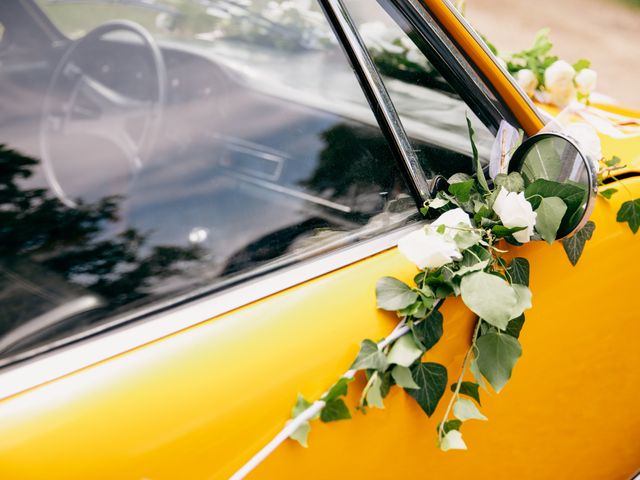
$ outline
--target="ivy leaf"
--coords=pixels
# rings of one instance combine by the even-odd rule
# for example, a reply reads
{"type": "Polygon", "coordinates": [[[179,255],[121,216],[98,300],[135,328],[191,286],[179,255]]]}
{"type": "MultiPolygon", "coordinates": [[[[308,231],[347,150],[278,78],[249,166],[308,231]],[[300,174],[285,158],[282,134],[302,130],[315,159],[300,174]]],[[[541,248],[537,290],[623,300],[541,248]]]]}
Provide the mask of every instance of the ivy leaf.
{"type": "Polygon", "coordinates": [[[573,67],[576,72],[578,72],[582,70],[591,66],[591,61],[587,59],[581,59],[579,60],[573,64],[573,67]]]}
{"type": "Polygon", "coordinates": [[[563,247],[572,265],[575,266],[581,256],[587,241],[591,239],[596,226],[594,222],[590,221],[585,224],[586,225],[572,236],[562,240],[563,247]]]}
{"type": "MultiPolygon", "coordinates": [[[[478,404],[481,404],[480,400],[479,389],[479,384],[472,382],[467,381],[463,381],[460,386],[459,393],[469,396],[478,402],[478,404]]],[[[454,393],[457,387],[457,383],[451,384],[451,391],[454,393]]]]}
{"type": "Polygon", "coordinates": [[[420,387],[413,379],[410,369],[406,367],[399,365],[395,365],[391,371],[392,377],[398,386],[407,389],[419,389],[420,387]]]}
{"type": "Polygon", "coordinates": [[[478,338],[476,344],[478,350],[477,355],[477,365],[481,373],[489,382],[497,393],[499,393],[511,377],[512,370],[522,353],[521,347],[517,339],[509,335],[498,333],[489,333],[478,338]]]}
{"type": "Polygon", "coordinates": [[[567,206],[561,198],[557,197],[549,197],[547,198],[542,198],[538,207],[536,210],[537,215],[535,228],[545,241],[546,240],[550,245],[554,242],[563,217],[567,210],[567,206]]]}
{"type": "Polygon", "coordinates": [[[522,257],[517,257],[512,260],[511,264],[507,267],[507,271],[511,279],[511,283],[529,286],[529,275],[530,267],[529,263],[527,259],[522,257]]]}
{"type": "Polygon", "coordinates": [[[307,401],[299,392],[297,398],[297,399],[291,413],[292,418],[296,417],[306,410],[306,409],[312,405],[311,402],[307,401]]]}
{"type": "Polygon", "coordinates": [[[520,333],[525,321],[525,316],[522,314],[516,318],[512,319],[507,326],[505,333],[515,338],[519,338],[520,333]]]}
{"type": "Polygon", "coordinates": [[[522,177],[519,172],[513,172],[509,174],[500,173],[496,176],[494,180],[495,187],[503,187],[508,191],[518,193],[524,191],[525,187],[524,179],[522,177]]]}
{"type": "Polygon", "coordinates": [[[614,188],[609,188],[609,189],[602,191],[599,192],[600,194],[601,195],[608,200],[610,200],[614,194],[618,192],[618,190],[614,188]]]}
{"type": "Polygon", "coordinates": [[[621,206],[617,214],[616,222],[627,222],[632,232],[635,234],[640,226],[640,198],[633,200],[624,202],[621,206]]]}
{"type": "Polygon", "coordinates": [[[374,374],[375,376],[366,394],[366,401],[368,406],[375,408],[384,409],[383,397],[381,392],[382,382],[380,375],[374,374]]]}
{"type": "Polygon", "coordinates": [[[455,196],[457,200],[461,203],[465,203],[470,200],[470,196],[471,190],[475,182],[473,179],[464,182],[454,183],[449,185],[448,190],[451,194],[455,196]]]}
{"type": "MultiPolygon", "coordinates": [[[[459,430],[462,425],[463,422],[457,419],[453,419],[445,422],[444,421],[443,429],[443,433],[446,435],[449,431],[454,430],[459,430]]],[[[440,428],[440,424],[436,427],[436,431],[439,433],[440,428]]]]}
{"type": "Polygon", "coordinates": [[[416,301],[418,294],[407,285],[399,280],[392,277],[381,277],[376,284],[376,296],[378,308],[391,311],[399,310],[407,307],[416,301]]]}
{"type": "Polygon", "coordinates": [[[513,235],[515,233],[526,229],[528,227],[506,227],[502,225],[496,225],[491,228],[493,234],[499,237],[505,237],[513,235]]]}
{"type": "Polygon", "coordinates": [[[474,167],[478,183],[486,193],[490,192],[479,157],[477,147],[475,143],[474,136],[475,133],[472,127],[471,121],[468,116],[466,118],[468,129],[469,136],[472,148],[474,167]]]}
{"type": "Polygon", "coordinates": [[[347,394],[348,388],[348,384],[351,380],[343,377],[338,380],[331,388],[327,394],[322,398],[327,402],[333,400],[339,397],[347,394]]]}
{"type": "Polygon", "coordinates": [[[420,389],[410,389],[406,390],[409,395],[413,397],[427,415],[431,416],[435,410],[441,397],[444,393],[448,381],[446,367],[436,363],[424,362],[426,363],[420,363],[411,368],[412,377],[420,389]]]}
{"type": "Polygon", "coordinates": [[[407,333],[395,341],[387,356],[387,362],[390,364],[394,364],[408,367],[415,361],[422,356],[423,351],[416,344],[411,333],[407,333]]]}
{"type": "Polygon", "coordinates": [[[518,284],[514,284],[512,287],[516,294],[517,302],[511,314],[511,318],[515,318],[521,316],[525,310],[532,308],[532,301],[531,303],[532,295],[530,289],[526,286],[518,284]]]}
{"type": "Polygon", "coordinates": [[[355,370],[364,369],[374,369],[381,372],[387,368],[388,364],[386,357],[379,349],[376,343],[368,339],[364,339],[361,344],[361,348],[351,368],[355,370]]]}
{"type": "Polygon", "coordinates": [[[464,422],[464,421],[472,419],[483,420],[488,420],[488,418],[481,413],[473,402],[470,400],[462,398],[458,398],[455,403],[453,407],[453,412],[456,418],[464,422]]]}
{"type": "Polygon", "coordinates": [[[465,450],[468,448],[462,438],[462,434],[457,430],[452,429],[441,439],[439,447],[442,451],[455,450],[465,450]]]}
{"type": "Polygon", "coordinates": [[[478,366],[476,357],[474,358],[470,361],[469,365],[469,369],[473,376],[476,381],[480,387],[487,391],[487,388],[484,381],[478,366]]]}
{"type": "Polygon", "coordinates": [[[468,174],[461,172],[459,172],[452,175],[452,176],[447,179],[447,183],[452,184],[465,182],[473,179],[472,178],[469,174],[468,174]]]}
{"type": "Polygon", "coordinates": [[[438,311],[433,311],[426,319],[417,324],[412,325],[411,329],[417,344],[421,345],[424,350],[426,351],[430,349],[439,341],[443,334],[443,319],[442,314],[438,311]]]}
{"type": "Polygon", "coordinates": [[[500,329],[505,329],[509,321],[513,317],[512,313],[518,303],[518,298],[514,289],[504,280],[497,276],[482,272],[474,272],[463,277],[460,286],[462,299],[467,307],[481,318],[500,329]]]}
{"type": "Polygon", "coordinates": [[[617,156],[612,156],[612,158],[607,160],[604,162],[607,167],[613,167],[621,163],[621,158],[617,156]]]}
{"type": "Polygon", "coordinates": [[[293,440],[297,441],[303,448],[308,448],[308,435],[310,431],[311,427],[308,421],[301,424],[289,437],[293,440]]]}
{"type": "Polygon", "coordinates": [[[350,419],[351,415],[348,408],[342,399],[338,398],[326,403],[321,412],[320,416],[320,420],[326,423],[346,419],[350,419]]]}

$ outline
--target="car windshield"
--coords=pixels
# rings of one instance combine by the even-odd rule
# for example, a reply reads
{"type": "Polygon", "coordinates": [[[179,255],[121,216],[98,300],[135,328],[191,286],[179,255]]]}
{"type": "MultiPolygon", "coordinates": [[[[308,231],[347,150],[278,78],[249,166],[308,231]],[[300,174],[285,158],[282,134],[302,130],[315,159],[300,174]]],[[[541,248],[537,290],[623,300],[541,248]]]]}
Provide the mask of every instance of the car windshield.
{"type": "MultiPolygon", "coordinates": [[[[303,0],[121,0],[99,1],[31,0],[23,2],[0,2],[0,22],[5,28],[0,46],[0,296],[0,364],[85,335],[152,314],[158,310],[370,238],[418,219],[415,203],[344,54],[317,3],[303,0]]],[[[471,150],[466,125],[467,106],[394,23],[359,25],[377,61],[427,174],[469,171],[471,150]],[[380,55],[380,44],[397,56],[380,55]]],[[[475,119],[480,152],[488,152],[493,136],[475,119]]]]}

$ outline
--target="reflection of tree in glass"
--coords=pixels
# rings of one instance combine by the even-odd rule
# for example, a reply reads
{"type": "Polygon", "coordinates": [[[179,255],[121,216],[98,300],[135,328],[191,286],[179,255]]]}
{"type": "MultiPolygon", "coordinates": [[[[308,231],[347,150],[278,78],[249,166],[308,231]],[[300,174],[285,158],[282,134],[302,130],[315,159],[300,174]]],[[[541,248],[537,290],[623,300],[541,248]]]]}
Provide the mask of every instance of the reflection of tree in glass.
{"type": "MultiPolygon", "coordinates": [[[[64,279],[78,287],[70,286],[70,290],[89,291],[100,296],[110,310],[147,296],[158,281],[182,273],[185,262],[197,260],[200,255],[199,249],[168,246],[145,247],[146,235],[133,229],[127,229],[110,237],[105,236],[105,230],[115,227],[118,221],[118,198],[111,197],[92,204],[81,204],[79,208],[68,208],[42,188],[22,189],[18,182],[31,177],[38,161],[0,145],[0,283],[8,282],[13,277],[23,277],[26,270],[32,276],[25,281],[36,291],[47,275],[54,274],[58,281],[64,279]]],[[[34,308],[25,313],[24,300],[0,295],[0,333],[33,317],[34,308]]]]}

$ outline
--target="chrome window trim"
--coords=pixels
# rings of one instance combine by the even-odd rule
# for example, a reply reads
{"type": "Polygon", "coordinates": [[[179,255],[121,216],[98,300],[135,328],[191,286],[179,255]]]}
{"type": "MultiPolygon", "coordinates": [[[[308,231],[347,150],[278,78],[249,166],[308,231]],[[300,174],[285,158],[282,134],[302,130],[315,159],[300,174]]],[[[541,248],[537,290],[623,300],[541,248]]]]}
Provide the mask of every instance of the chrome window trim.
{"type": "Polygon", "coordinates": [[[426,200],[431,197],[431,183],[426,177],[417,156],[403,127],[401,121],[380,74],[363,41],[352,18],[342,0],[318,0],[340,43],[360,82],[362,89],[381,128],[395,155],[400,161],[400,166],[419,207],[426,200]]]}
{"type": "MultiPolygon", "coordinates": [[[[458,21],[479,45],[491,60],[494,65],[498,67],[507,80],[511,85],[528,105],[532,111],[543,124],[548,123],[548,119],[545,118],[529,97],[515,80],[505,67],[498,62],[496,57],[491,51],[485,42],[466,19],[455,7],[450,0],[441,0],[444,4],[455,17],[458,21]]],[[[412,2],[415,0],[409,0],[412,2]]]]}
{"type": "Polygon", "coordinates": [[[145,320],[124,325],[118,328],[51,352],[42,354],[23,363],[7,367],[0,372],[0,400],[59,378],[176,333],[267,297],[271,295],[334,271],[395,247],[399,238],[419,227],[420,223],[413,223],[381,235],[286,268],[222,291],[151,316],[145,320]]]}

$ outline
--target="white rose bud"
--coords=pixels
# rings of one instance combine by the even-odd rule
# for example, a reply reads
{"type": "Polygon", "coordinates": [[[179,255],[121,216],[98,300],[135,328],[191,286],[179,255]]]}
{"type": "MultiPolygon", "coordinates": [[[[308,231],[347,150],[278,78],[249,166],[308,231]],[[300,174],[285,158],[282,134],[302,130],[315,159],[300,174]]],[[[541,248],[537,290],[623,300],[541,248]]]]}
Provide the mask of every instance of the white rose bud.
{"type": "Polygon", "coordinates": [[[433,222],[432,221],[431,227],[437,227],[443,225],[450,228],[462,226],[465,227],[472,228],[469,216],[464,210],[460,208],[456,208],[448,211],[442,214],[433,222]]]}
{"type": "Polygon", "coordinates": [[[398,243],[398,248],[403,255],[410,261],[415,264],[421,269],[430,268],[438,268],[449,263],[456,260],[460,260],[462,256],[455,243],[443,235],[431,230],[428,231],[424,228],[411,233],[400,239],[398,243]]]}
{"type": "Polygon", "coordinates": [[[497,213],[503,225],[508,228],[521,227],[526,227],[525,229],[514,233],[513,236],[519,243],[527,243],[533,234],[536,221],[537,213],[533,211],[531,204],[526,199],[523,192],[517,193],[513,192],[509,192],[503,188],[501,188],[495,201],[492,209],[497,213]]]}
{"type": "Polygon", "coordinates": [[[539,83],[536,76],[532,70],[526,69],[521,69],[516,74],[516,81],[526,93],[529,97],[533,96],[537,87],[539,83]]]}
{"type": "Polygon", "coordinates": [[[597,80],[597,75],[596,71],[588,68],[584,68],[576,75],[575,79],[575,83],[577,87],[578,91],[581,95],[588,96],[595,89],[597,80]]]}
{"type": "Polygon", "coordinates": [[[574,100],[576,92],[574,84],[575,70],[570,64],[562,60],[558,60],[546,69],[544,74],[545,82],[545,87],[549,94],[551,103],[560,107],[564,107],[574,100]]]}

